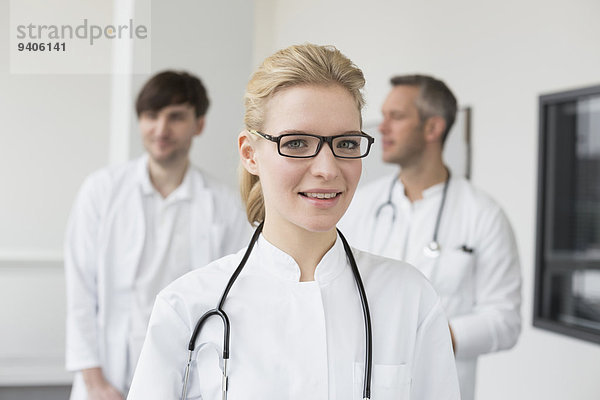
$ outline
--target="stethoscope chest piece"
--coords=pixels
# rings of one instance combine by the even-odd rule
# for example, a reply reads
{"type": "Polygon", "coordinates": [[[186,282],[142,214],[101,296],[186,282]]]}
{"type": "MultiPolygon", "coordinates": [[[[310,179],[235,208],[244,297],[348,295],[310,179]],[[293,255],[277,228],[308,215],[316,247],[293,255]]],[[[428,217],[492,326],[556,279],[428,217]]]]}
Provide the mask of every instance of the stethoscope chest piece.
{"type": "Polygon", "coordinates": [[[433,241],[428,244],[428,245],[424,247],[424,255],[430,258],[435,258],[439,257],[441,249],[440,245],[437,241],[433,241]]]}

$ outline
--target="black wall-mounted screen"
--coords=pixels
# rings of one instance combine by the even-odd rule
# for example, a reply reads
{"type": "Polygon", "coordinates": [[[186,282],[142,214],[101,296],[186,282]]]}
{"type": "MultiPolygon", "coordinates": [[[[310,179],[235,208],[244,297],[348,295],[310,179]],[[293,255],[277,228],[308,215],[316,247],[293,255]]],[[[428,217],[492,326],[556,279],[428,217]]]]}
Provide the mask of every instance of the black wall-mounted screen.
{"type": "Polygon", "coordinates": [[[546,329],[600,344],[600,85],[588,88],[540,96],[539,103],[539,152],[536,266],[534,312],[534,325],[546,329]]]}

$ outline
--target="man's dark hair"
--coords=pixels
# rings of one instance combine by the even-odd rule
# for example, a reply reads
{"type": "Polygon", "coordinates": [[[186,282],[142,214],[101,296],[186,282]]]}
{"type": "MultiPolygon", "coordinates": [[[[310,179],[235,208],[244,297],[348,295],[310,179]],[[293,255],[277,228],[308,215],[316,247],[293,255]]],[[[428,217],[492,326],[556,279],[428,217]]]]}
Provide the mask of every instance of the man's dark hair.
{"type": "Polygon", "coordinates": [[[209,101],[206,90],[199,78],[186,72],[180,72],[168,70],[157,74],[147,81],[139,93],[136,102],[136,111],[138,118],[144,111],[157,111],[167,106],[171,105],[187,103],[194,107],[197,118],[205,115],[209,105],[209,101]]]}
{"type": "Polygon", "coordinates": [[[444,143],[450,130],[454,123],[457,111],[457,100],[446,84],[440,80],[430,76],[414,74],[416,75],[405,75],[392,77],[390,81],[393,86],[398,86],[402,85],[409,86],[414,86],[419,88],[419,94],[416,100],[416,104],[420,117],[423,122],[429,118],[435,116],[441,116],[446,121],[446,128],[442,136],[442,144],[444,143]]]}

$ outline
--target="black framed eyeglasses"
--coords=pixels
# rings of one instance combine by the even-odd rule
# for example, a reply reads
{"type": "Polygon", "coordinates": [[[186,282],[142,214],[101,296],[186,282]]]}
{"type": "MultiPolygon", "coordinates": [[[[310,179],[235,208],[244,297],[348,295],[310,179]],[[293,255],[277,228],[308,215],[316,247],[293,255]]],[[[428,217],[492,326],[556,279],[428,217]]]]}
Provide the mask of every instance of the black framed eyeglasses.
{"type": "Polygon", "coordinates": [[[311,158],[316,156],[321,149],[324,142],[329,145],[335,157],[347,159],[355,159],[362,158],[368,155],[372,144],[374,143],[374,138],[364,132],[329,136],[321,136],[312,134],[298,133],[283,134],[279,136],[273,136],[254,130],[249,130],[250,133],[257,135],[267,140],[277,143],[278,153],[282,156],[294,158],[311,158]]]}

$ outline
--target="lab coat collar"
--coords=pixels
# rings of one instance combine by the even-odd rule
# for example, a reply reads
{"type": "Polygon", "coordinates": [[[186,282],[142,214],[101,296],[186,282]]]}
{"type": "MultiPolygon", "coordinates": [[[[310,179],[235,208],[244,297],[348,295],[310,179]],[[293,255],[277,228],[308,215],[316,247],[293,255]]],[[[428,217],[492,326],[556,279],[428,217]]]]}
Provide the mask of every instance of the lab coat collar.
{"type": "MultiPolygon", "coordinates": [[[[291,256],[272,244],[261,234],[256,244],[252,254],[256,267],[266,273],[276,276],[281,279],[295,282],[299,282],[301,273],[298,265],[295,260],[291,256]]],[[[318,264],[315,273],[315,280],[320,284],[328,283],[334,280],[347,266],[347,261],[345,251],[341,240],[338,235],[334,244],[330,250],[326,253],[318,264]]]]}
{"type": "Polygon", "coordinates": [[[443,191],[443,188],[445,184],[445,180],[428,188],[423,191],[423,198],[430,198],[435,196],[439,194],[441,195],[443,191]]]}
{"type": "MultiPolygon", "coordinates": [[[[406,204],[410,205],[410,201],[406,195],[405,191],[405,187],[399,178],[395,186],[393,198],[397,198],[401,199],[402,204],[406,204]]],[[[441,182],[429,187],[423,191],[422,195],[424,200],[435,196],[442,193],[445,181],[441,182]]]]}
{"type": "MultiPolygon", "coordinates": [[[[149,156],[146,154],[140,158],[138,164],[137,173],[143,196],[149,196],[155,194],[161,196],[151,182],[148,167],[148,160],[149,156]]],[[[169,202],[181,200],[189,200],[193,198],[192,194],[193,192],[193,183],[191,177],[191,171],[193,167],[190,162],[187,169],[182,182],[165,200],[169,202]]]]}

